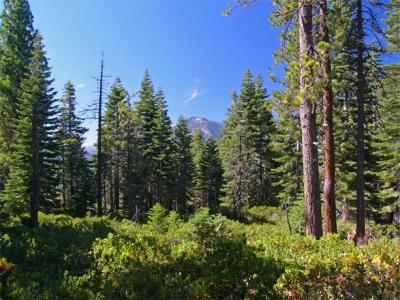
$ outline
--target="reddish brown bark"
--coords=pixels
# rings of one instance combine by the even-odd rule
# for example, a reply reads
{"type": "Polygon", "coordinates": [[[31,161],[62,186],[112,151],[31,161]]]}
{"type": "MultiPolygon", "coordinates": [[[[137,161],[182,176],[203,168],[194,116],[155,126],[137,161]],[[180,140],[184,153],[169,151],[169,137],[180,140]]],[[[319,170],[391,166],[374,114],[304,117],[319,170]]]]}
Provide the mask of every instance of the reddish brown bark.
{"type": "MultiPolygon", "coordinates": [[[[329,50],[323,50],[322,57],[323,77],[326,82],[324,87],[323,96],[323,123],[325,130],[325,173],[324,188],[323,192],[324,196],[324,233],[332,233],[337,232],[335,194],[335,161],[333,127],[333,95],[332,88],[331,65],[331,60],[329,50]]],[[[320,0],[320,37],[323,42],[329,43],[329,30],[327,24],[327,15],[328,13],[327,0],[320,0]]]]}
{"type": "Polygon", "coordinates": [[[299,21],[300,63],[301,61],[300,72],[300,91],[303,96],[300,106],[300,118],[302,134],[303,170],[304,194],[306,225],[306,235],[313,235],[317,238],[322,237],[322,224],[319,181],[318,161],[315,104],[310,99],[309,94],[309,90],[311,83],[311,73],[309,67],[304,62],[312,58],[312,5],[305,0],[299,0],[299,13],[298,17],[299,21]]]}

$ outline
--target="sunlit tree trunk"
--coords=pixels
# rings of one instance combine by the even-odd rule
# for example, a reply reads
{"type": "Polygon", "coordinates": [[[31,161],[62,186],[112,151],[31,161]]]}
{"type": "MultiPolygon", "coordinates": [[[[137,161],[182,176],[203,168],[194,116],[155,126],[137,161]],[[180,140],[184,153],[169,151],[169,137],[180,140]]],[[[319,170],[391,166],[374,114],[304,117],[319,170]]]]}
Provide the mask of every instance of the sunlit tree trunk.
{"type": "MultiPolygon", "coordinates": [[[[336,217],[335,190],[335,161],[333,127],[333,95],[332,88],[331,65],[330,51],[324,47],[322,55],[323,79],[325,80],[325,84],[323,92],[323,125],[325,129],[325,173],[324,188],[323,192],[324,196],[324,230],[326,233],[331,232],[337,232],[336,217]]],[[[322,41],[329,44],[329,30],[327,24],[328,13],[327,0],[320,0],[320,36],[322,41]]]]}
{"type": "Polygon", "coordinates": [[[303,96],[300,106],[300,117],[302,136],[303,168],[304,193],[306,226],[306,235],[313,235],[317,238],[322,237],[322,223],[319,181],[318,160],[316,124],[316,110],[315,104],[311,101],[309,93],[311,82],[312,71],[310,66],[304,62],[312,58],[312,5],[306,0],[299,0],[299,19],[300,65],[300,92],[303,96]]]}

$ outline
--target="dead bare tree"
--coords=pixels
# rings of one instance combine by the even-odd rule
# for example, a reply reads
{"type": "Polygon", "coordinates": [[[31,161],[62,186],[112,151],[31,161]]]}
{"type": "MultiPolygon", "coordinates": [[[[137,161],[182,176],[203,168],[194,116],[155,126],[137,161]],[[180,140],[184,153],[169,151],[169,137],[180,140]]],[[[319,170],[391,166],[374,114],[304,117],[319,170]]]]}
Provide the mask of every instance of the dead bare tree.
{"type": "Polygon", "coordinates": [[[96,92],[97,96],[96,100],[86,109],[82,113],[90,116],[84,119],[97,119],[97,151],[96,174],[96,191],[97,213],[98,216],[102,216],[103,212],[103,177],[102,179],[103,171],[103,164],[102,141],[102,118],[103,98],[105,95],[105,86],[106,84],[105,79],[110,76],[107,76],[104,73],[104,55],[103,51],[101,55],[100,66],[100,77],[93,77],[97,83],[97,88],[96,92]]]}

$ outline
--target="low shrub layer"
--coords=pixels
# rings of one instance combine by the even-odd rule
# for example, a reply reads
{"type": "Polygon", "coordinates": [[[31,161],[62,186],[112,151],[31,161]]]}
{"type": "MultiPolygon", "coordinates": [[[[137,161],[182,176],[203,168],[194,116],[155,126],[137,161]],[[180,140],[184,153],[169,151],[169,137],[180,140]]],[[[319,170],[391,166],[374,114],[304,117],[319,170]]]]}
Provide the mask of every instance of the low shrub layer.
{"type": "Polygon", "coordinates": [[[3,297],[26,299],[216,299],[224,298],[245,299],[316,299],[320,298],[335,299],[392,299],[400,297],[400,246],[397,239],[380,238],[360,248],[336,235],[328,235],[319,241],[297,234],[290,234],[279,226],[268,224],[243,225],[220,216],[211,215],[205,210],[200,210],[186,222],[182,221],[176,213],[167,214],[161,207],[155,207],[150,214],[148,223],[142,225],[110,220],[106,218],[87,217],[82,219],[61,215],[40,215],[40,227],[32,230],[17,221],[2,230],[0,245],[0,268],[11,270],[6,282],[2,287],[3,297]]]}

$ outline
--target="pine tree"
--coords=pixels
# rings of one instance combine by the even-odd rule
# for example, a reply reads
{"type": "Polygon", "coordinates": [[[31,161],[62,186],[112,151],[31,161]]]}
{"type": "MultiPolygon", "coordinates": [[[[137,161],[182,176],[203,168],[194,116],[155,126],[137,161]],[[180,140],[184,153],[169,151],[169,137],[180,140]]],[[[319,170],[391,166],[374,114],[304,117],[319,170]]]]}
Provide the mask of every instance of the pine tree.
{"type": "Polygon", "coordinates": [[[28,202],[30,205],[31,223],[33,227],[38,226],[38,216],[39,204],[44,204],[46,200],[54,201],[55,190],[57,186],[56,181],[57,168],[55,164],[58,154],[55,150],[56,145],[53,141],[55,126],[54,92],[51,86],[50,71],[45,54],[41,36],[36,34],[34,40],[31,63],[28,68],[28,77],[22,81],[21,86],[24,92],[20,94],[18,112],[19,117],[15,132],[15,145],[9,180],[6,185],[4,195],[6,205],[10,206],[13,212],[21,212],[28,202]]]}
{"type": "Polygon", "coordinates": [[[264,88],[262,79],[260,75],[257,75],[255,82],[255,96],[252,105],[252,109],[256,111],[256,117],[254,121],[254,131],[253,136],[255,144],[255,153],[257,154],[258,162],[257,172],[258,193],[256,197],[258,204],[263,205],[273,205],[277,203],[272,188],[272,173],[274,154],[272,147],[272,140],[276,130],[272,115],[272,103],[269,101],[266,89],[264,88]]]}
{"type": "Polygon", "coordinates": [[[174,147],[172,123],[168,115],[168,110],[163,91],[159,89],[155,97],[157,108],[157,134],[155,138],[156,146],[156,182],[156,188],[155,192],[156,201],[162,203],[167,209],[171,210],[173,206],[174,195],[173,188],[173,175],[175,166],[173,161],[174,147]]]}
{"type": "Polygon", "coordinates": [[[192,198],[191,203],[193,207],[201,207],[201,200],[200,177],[200,162],[203,150],[204,150],[204,142],[202,134],[200,129],[196,129],[192,135],[191,149],[191,153],[193,160],[194,169],[193,182],[193,187],[192,198]]]}
{"type": "Polygon", "coordinates": [[[353,198],[356,202],[357,240],[361,241],[365,233],[365,217],[368,217],[374,204],[377,200],[376,180],[377,158],[374,153],[371,133],[377,128],[377,120],[376,109],[378,100],[374,92],[382,82],[382,73],[380,69],[379,55],[382,51],[373,40],[380,31],[380,25],[376,22],[376,8],[374,3],[366,1],[356,0],[358,1],[344,1],[340,3],[334,3],[335,21],[331,21],[335,40],[334,46],[335,56],[333,63],[333,73],[336,102],[335,113],[335,119],[339,122],[335,131],[335,138],[337,138],[337,194],[343,205],[345,200],[352,206],[353,198]],[[355,189],[357,194],[352,193],[355,189]]]}
{"type": "Polygon", "coordinates": [[[393,221],[394,213],[398,211],[400,207],[400,106],[399,97],[400,91],[398,84],[400,77],[400,65],[388,65],[387,70],[388,75],[385,81],[384,90],[380,92],[381,96],[380,111],[380,125],[373,138],[373,143],[374,155],[378,157],[377,166],[378,164],[377,172],[379,189],[378,200],[373,207],[375,221],[388,223],[393,221]]]}
{"type": "Polygon", "coordinates": [[[247,70],[242,80],[241,89],[239,96],[238,109],[239,117],[238,115],[239,123],[235,129],[235,136],[238,152],[237,157],[233,156],[238,163],[238,169],[237,171],[240,182],[242,182],[243,202],[250,206],[259,203],[256,192],[260,190],[258,184],[257,186],[253,185],[257,181],[258,177],[257,171],[258,167],[257,155],[255,147],[256,138],[255,136],[256,128],[255,121],[257,114],[257,110],[253,104],[256,97],[255,83],[252,78],[252,74],[247,70]]]}
{"type": "Polygon", "coordinates": [[[386,16],[387,16],[384,21],[386,25],[385,36],[389,44],[387,50],[389,53],[393,53],[398,54],[400,51],[400,34],[399,36],[400,28],[400,4],[398,0],[390,0],[387,5],[386,16]]]}
{"type": "Polygon", "coordinates": [[[335,160],[336,172],[335,176],[336,182],[336,198],[341,218],[348,219],[352,216],[355,205],[355,186],[356,170],[355,163],[356,159],[355,119],[356,106],[354,100],[355,79],[355,74],[352,51],[354,44],[353,38],[351,38],[352,32],[352,24],[350,16],[352,8],[347,2],[339,3],[334,2],[332,11],[332,22],[328,25],[332,29],[332,36],[334,41],[331,45],[332,56],[336,58],[332,62],[333,92],[335,97],[334,101],[333,114],[335,126],[334,133],[336,161],[335,160]]]}
{"type": "Polygon", "coordinates": [[[157,153],[157,146],[156,142],[157,132],[157,105],[154,93],[154,87],[148,71],[146,71],[143,78],[139,92],[139,99],[136,105],[136,112],[138,120],[139,150],[141,155],[140,160],[140,168],[141,192],[142,193],[139,197],[143,200],[143,209],[146,211],[152,207],[155,202],[155,177],[157,165],[156,157],[157,153]]]}
{"type": "Polygon", "coordinates": [[[357,110],[357,146],[356,151],[357,155],[356,159],[357,167],[356,188],[357,194],[356,204],[357,210],[357,218],[356,216],[357,225],[356,232],[357,240],[361,240],[365,234],[365,201],[364,197],[365,193],[365,180],[364,176],[365,168],[365,130],[364,126],[365,120],[365,94],[364,90],[366,86],[365,75],[365,62],[364,53],[365,49],[364,38],[364,20],[362,8],[362,0],[356,0],[356,14],[355,19],[356,23],[355,28],[356,53],[356,69],[357,79],[356,88],[357,110]]]}
{"type": "Polygon", "coordinates": [[[85,150],[83,145],[84,135],[88,130],[82,126],[82,119],[76,115],[76,105],[75,88],[69,80],[64,87],[64,92],[60,101],[57,138],[59,142],[60,146],[61,166],[62,206],[64,210],[71,210],[76,214],[81,216],[85,214],[87,206],[90,201],[91,181],[91,173],[89,163],[85,157],[85,150]]]}
{"type": "Polygon", "coordinates": [[[95,194],[95,180],[94,176],[93,167],[86,157],[87,153],[84,147],[81,147],[78,156],[77,154],[78,159],[76,163],[76,170],[75,174],[76,178],[76,184],[75,197],[72,199],[73,201],[72,209],[74,214],[79,217],[84,217],[89,207],[93,206],[95,198],[93,195],[95,194]]]}
{"type": "MultiPolygon", "coordinates": [[[[231,96],[232,100],[231,106],[228,110],[228,116],[224,123],[224,129],[219,144],[224,172],[225,185],[224,190],[228,203],[233,210],[237,218],[241,218],[242,210],[249,205],[249,195],[248,191],[250,179],[249,172],[249,164],[245,162],[247,157],[254,157],[254,153],[250,154],[247,146],[244,142],[244,128],[243,107],[242,103],[243,97],[241,91],[239,96],[236,91],[233,91],[231,96]]],[[[255,91],[250,72],[246,72],[242,82],[242,90],[246,88],[253,91],[252,96],[255,91]]],[[[243,94],[248,94],[248,92],[243,94]]]]}
{"type": "Polygon", "coordinates": [[[175,163],[175,168],[176,172],[175,179],[175,196],[176,202],[175,206],[177,211],[182,214],[187,213],[187,205],[191,197],[191,193],[193,185],[193,175],[194,169],[193,160],[191,152],[191,134],[188,125],[187,121],[184,117],[180,116],[174,131],[175,142],[176,146],[175,163]]]}
{"type": "Polygon", "coordinates": [[[301,143],[301,135],[299,122],[299,116],[296,110],[292,105],[292,102],[283,101],[282,97],[286,97],[281,93],[276,93],[274,97],[277,104],[276,110],[278,114],[277,127],[277,131],[274,136],[273,147],[275,153],[274,157],[273,180],[273,186],[276,196],[278,202],[286,207],[288,207],[296,201],[301,199],[302,187],[302,166],[301,143]]]}
{"type": "Polygon", "coordinates": [[[331,64],[330,39],[330,34],[328,26],[328,4],[327,0],[323,0],[319,2],[320,10],[320,37],[321,41],[317,44],[321,50],[322,64],[324,85],[323,90],[323,122],[325,137],[325,176],[323,192],[324,198],[324,231],[327,233],[337,231],[336,218],[335,185],[335,153],[333,119],[333,94],[332,83],[331,64]]]}
{"type": "Polygon", "coordinates": [[[122,141],[121,146],[121,152],[123,164],[122,172],[124,197],[124,207],[129,220],[139,221],[141,206],[139,201],[141,193],[140,168],[140,151],[139,146],[138,123],[137,115],[135,113],[132,108],[129,99],[121,104],[120,111],[121,137],[122,141]]]}
{"type": "MultiPolygon", "coordinates": [[[[280,145],[283,140],[292,141],[291,146],[288,150],[293,154],[290,159],[291,163],[285,163],[285,159],[281,156],[276,159],[278,166],[275,170],[275,178],[279,178],[279,174],[287,168],[292,172],[302,165],[302,175],[306,223],[306,234],[313,235],[318,239],[322,234],[322,222],[320,196],[320,184],[318,158],[317,118],[318,108],[317,102],[320,97],[320,88],[316,73],[317,61],[315,55],[313,17],[316,10],[313,10],[314,2],[300,0],[298,1],[277,1],[277,7],[272,16],[272,25],[277,26],[285,26],[285,30],[281,36],[283,46],[276,55],[276,64],[282,63],[286,65],[285,73],[286,77],[284,84],[286,88],[284,92],[276,95],[277,104],[281,106],[283,104],[278,121],[280,133],[277,137],[275,147],[280,145]],[[296,133],[301,129],[302,164],[296,162],[296,151],[300,141],[296,139],[296,133]],[[298,115],[300,123],[295,121],[298,115]],[[295,134],[288,138],[287,134],[295,134]]],[[[291,199],[295,199],[295,195],[298,191],[299,176],[275,181],[275,188],[282,186],[290,189],[291,199]]],[[[280,198],[285,197],[280,193],[280,198]]],[[[285,202],[285,207],[289,204],[285,202]]]]}
{"type": "Polygon", "coordinates": [[[247,71],[243,78],[240,94],[238,96],[235,91],[232,95],[232,105],[228,112],[228,117],[225,123],[225,128],[219,145],[222,153],[222,158],[225,171],[225,178],[227,183],[225,188],[227,196],[231,198],[231,205],[239,218],[242,209],[247,206],[262,205],[271,205],[276,203],[272,187],[273,154],[272,147],[272,136],[275,130],[271,111],[272,111],[271,103],[267,100],[267,93],[263,85],[261,77],[257,76],[256,81],[253,81],[250,71],[247,71]]]}
{"type": "Polygon", "coordinates": [[[208,138],[205,143],[204,148],[201,154],[199,164],[199,181],[198,185],[200,192],[201,198],[200,205],[204,207],[209,207],[211,212],[215,214],[218,210],[220,201],[219,201],[221,194],[221,190],[223,183],[223,173],[222,164],[219,155],[219,153],[216,142],[213,138],[208,138]]]}
{"type": "Polygon", "coordinates": [[[18,117],[18,100],[21,95],[21,84],[23,79],[27,77],[28,67],[30,60],[32,48],[32,42],[34,34],[33,23],[33,17],[31,13],[28,1],[24,0],[6,0],[1,14],[0,41],[0,192],[4,187],[5,181],[7,181],[11,156],[13,150],[14,133],[16,121],[18,117]]]}
{"type": "Polygon", "coordinates": [[[234,177],[236,180],[236,187],[241,187],[241,177],[236,171],[241,168],[242,164],[238,163],[235,164],[236,168],[231,168],[234,157],[241,159],[240,147],[239,146],[238,139],[234,139],[234,133],[239,123],[238,103],[239,97],[235,89],[231,94],[232,103],[231,104],[227,111],[227,117],[224,121],[224,126],[221,137],[218,142],[219,150],[220,148],[220,154],[224,171],[225,186],[223,187],[226,197],[222,201],[231,206],[238,216],[244,204],[242,198],[241,193],[237,194],[233,193],[235,185],[234,177]]]}
{"type": "Polygon", "coordinates": [[[297,200],[302,199],[303,187],[302,177],[303,173],[301,146],[301,135],[299,109],[299,82],[300,78],[299,65],[299,45],[297,17],[293,12],[297,10],[297,1],[279,1],[277,8],[273,13],[271,20],[274,27],[287,26],[287,30],[285,34],[280,37],[283,41],[282,46],[275,55],[275,65],[283,64],[285,67],[285,80],[273,79],[285,88],[281,91],[274,91],[273,96],[274,106],[274,110],[277,114],[277,133],[274,135],[273,146],[275,153],[273,175],[273,186],[278,200],[287,210],[297,200]]]}
{"type": "Polygon", "coordinates": [[[201,129],[197,128],[193,133],[192,136],[191,151],[193,159],[193,162],[196,167],[197,168],[199,164],[202,151],[204,147],[204,139],[202,135],[201,129]]]}
{"type": "Polygon", "coordinates": [[[121,107],[127,100],[127,92],[123,87],[120,79],[117,78],[111,87],[107,102],[103,119],[103,135],[104,157],[104,175],[106,194],[104,198],[108,200],[108,204],[111,212],[115,212],[119,210],[122,197],[122,187],[120,182],[122,178],[122,151],[121,147],[122,139],[122,129],[120,113],[121,107]]]}
{"type": "Polygon", "coordinates": [[[310,90],[314,79],[312,75],[313,47],[313,26],[312,28],[313,17],[312,4],[304,0],[298,0],[299,41],[300,65],[300,96],[302,97],[300,105],[300,120],[302,132],[303,173],[304,195],[306,215],[306,235],[313,235],[319,239],[322,235],[322,225],[321,210],[319,180],[318,159],[316,121],[316,105],[312,99],[312,94],[310,90]]]}
{"type": "MultiPolygon", "coordinates": [[[[378,127],[372,139],[374,153],[374,157],[378,157],[377,164],[378,168],[376,174],[378,178],[378,200],[373,206],[375,221],[388,223],[394,221],[394,214],[399,212],[400,206],[400,103],[399,99],[400,91],[398,84],[400,77],[400,65],[395,63],[385,66],[386,76],[384,80],[384,84],[377,89],[377,98],[380,99],[380,106],[378,127]]],[[[385,32],[388,43],[387,51],[392,55],[398,55],[400,51],[399,41],[400,42],[399,32],[400,26],[400,4],[397,0],[393,0],[388,4],[387,17],[385,20],[386,27],[385,32]]]]}

